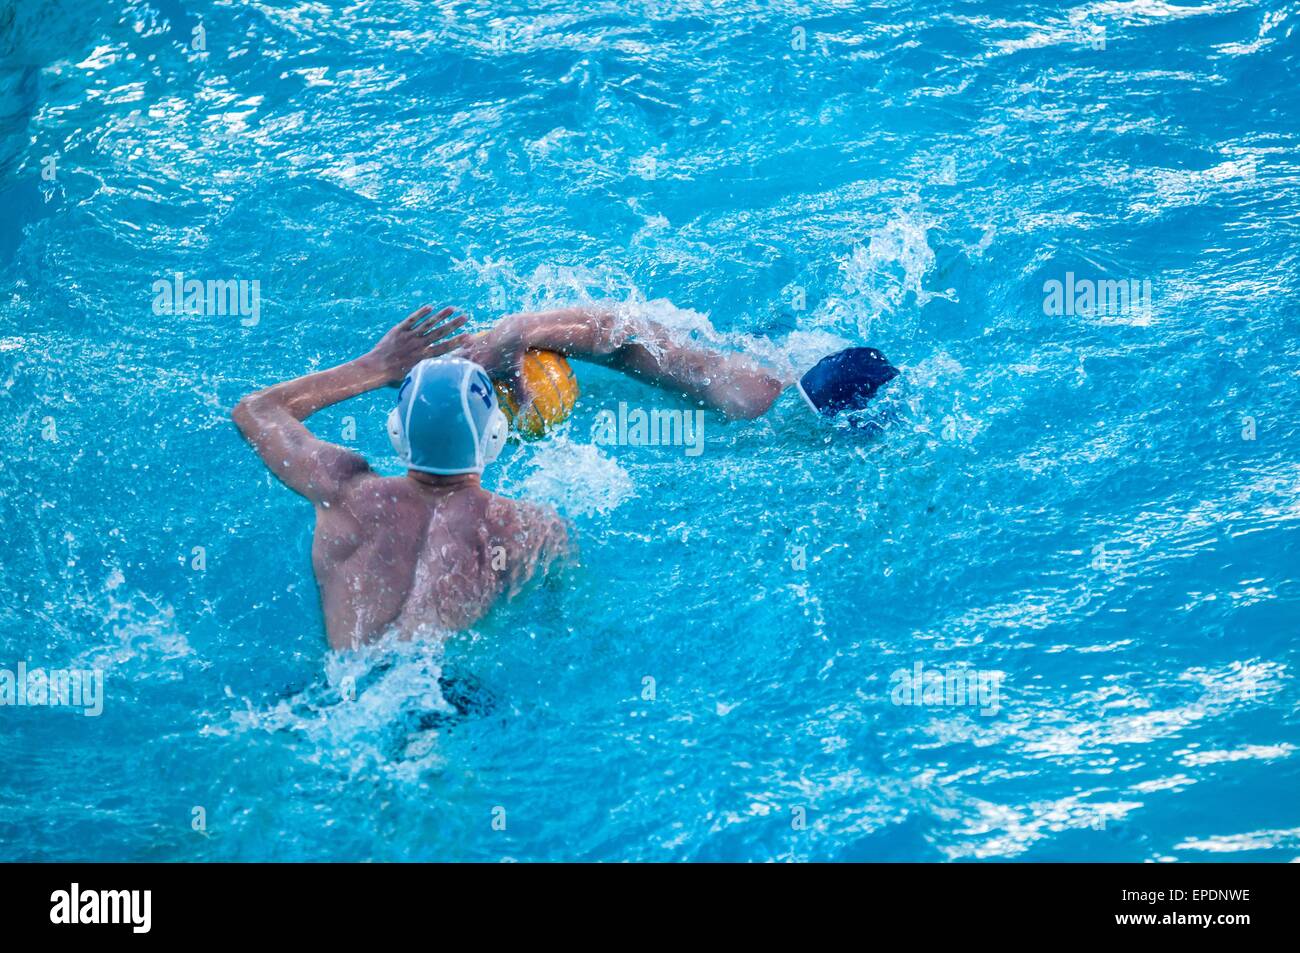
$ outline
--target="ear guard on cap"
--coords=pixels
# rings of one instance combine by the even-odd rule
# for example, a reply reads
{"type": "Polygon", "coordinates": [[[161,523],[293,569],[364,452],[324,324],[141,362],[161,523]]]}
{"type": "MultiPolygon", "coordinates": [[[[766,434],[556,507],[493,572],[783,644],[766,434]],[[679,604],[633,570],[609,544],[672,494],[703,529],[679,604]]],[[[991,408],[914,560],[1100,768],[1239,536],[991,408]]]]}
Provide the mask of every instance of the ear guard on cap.
{"type": "Polygon", "coordinates": [[[399,407],[395,406],[390,411],[387,418],[387,429],[391,444],[395,452],[404,459],[407,455],[399,407]]]}
{"type": "Polygon", "coordinates": [[[493,463],[499,456],[504,446],[508,432],[509,422],[501,408],[497,407],[492,411],[480,446],[483,466],[493,463]]]}

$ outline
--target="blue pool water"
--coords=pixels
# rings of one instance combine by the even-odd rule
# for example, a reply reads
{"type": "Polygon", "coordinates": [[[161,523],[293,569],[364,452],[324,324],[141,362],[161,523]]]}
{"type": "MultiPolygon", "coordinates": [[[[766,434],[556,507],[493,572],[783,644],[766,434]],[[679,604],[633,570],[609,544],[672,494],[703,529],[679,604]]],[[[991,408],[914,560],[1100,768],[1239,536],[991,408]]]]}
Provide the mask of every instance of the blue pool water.
{"type": "MultiPolygon", "coordinates": [[[[29,706],[0,708],[0,854],[4,859],[1289,860],[1300,858],[1300,653],[1300,317],[1298,310],[1300,4],[1241,0],[1093,2],[1055,9],[1017,2],[567,3],[0,0],[0,430],[0,666],[103,671],[103,715],[29,706]],[[420,301],[462,304],[483,327],[503,313],[591,299],[620,302],[717,346],[747,349],[788,370],[846,343],[874,344],[901,366],[878,437],[808,429],[796,396],[751,425],[706,418],[705,449],[598,445],[591,434],[602,409],[685,405],[608,371],[579,367],[584,396],[571,422],[541,444],[509,447],[488,483],[505,494],[553,503],[574,523],[581,561],[447,643],[328,654],[309,561],[311,509],[270,477],[230,424],[229,409],[247,390],[354,357],[420,301]],[[153,282],[174,277],[259,282],[258,317],[155,312],[153,282]],[[1149,307],[1046,314],[1044,285],[1070,280],[1151,282],[1149,307]],[[898,671],[969,672],[997,690],[994,705],[898,704],[898,671]]],[[[387,390],[323,412],[312,426],[396,473],[384,431],[387,390]]]]}

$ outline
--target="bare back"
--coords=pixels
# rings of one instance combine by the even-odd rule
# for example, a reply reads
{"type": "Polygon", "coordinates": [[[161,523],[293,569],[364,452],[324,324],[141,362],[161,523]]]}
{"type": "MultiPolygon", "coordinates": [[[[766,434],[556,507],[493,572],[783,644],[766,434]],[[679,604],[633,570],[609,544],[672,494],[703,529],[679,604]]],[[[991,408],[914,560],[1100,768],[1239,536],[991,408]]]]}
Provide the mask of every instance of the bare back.
{"type": "Polygon", "coordinates": [[[406,639],[421,633],[461,629],[476,623],[502,594],[513,594],[565,547],[567,535],[562,522],[553,511],[493,495],[477,485],[458,487],[431,486],[408,477],[384,477],[368,471],[351,480],[333,500],[317,503],[312,565],[320,588],[329,642],[336,649],[359,646],[391,631],[406,639]]]}

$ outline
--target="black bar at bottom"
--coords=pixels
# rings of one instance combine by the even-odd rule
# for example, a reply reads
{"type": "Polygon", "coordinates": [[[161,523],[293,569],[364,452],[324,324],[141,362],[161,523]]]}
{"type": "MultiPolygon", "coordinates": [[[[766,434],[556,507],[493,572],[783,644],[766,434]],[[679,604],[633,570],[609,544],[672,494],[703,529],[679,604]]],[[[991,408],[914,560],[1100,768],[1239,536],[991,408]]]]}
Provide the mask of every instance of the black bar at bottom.
{"type": "Polygon", "coordinates": [[[597,934],[610,917],[652,937],[676,924],[722,929],[730,939],[776,929],[843,924],[863,937],[898,930],[925,937],[926,945],[939,940],[1121,938],[1229,943],[1293,934],[1300,868],[1294,865],[1231,864],[1167,865],[638,865],[14,864],[0,866],[0,918],[8,940],[33,932],[84,940],[200,939],[206,942],[259,938],[311,942],[376,941],[375,929],[471,927],[491,931],[526,928],[535,938],[597,934]]]}

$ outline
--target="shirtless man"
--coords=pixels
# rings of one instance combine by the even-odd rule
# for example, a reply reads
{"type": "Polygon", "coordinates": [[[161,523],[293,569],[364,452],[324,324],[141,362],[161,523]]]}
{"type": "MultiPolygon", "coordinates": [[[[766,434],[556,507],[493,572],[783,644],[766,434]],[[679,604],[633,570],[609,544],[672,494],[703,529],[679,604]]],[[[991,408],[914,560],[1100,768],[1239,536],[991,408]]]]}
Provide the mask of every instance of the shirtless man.
{"type": "Polygon", "coordinates": [[[751,419],[765,413],[787,386],[795,385],[813,411],[825,417],[860,408],[897,372],[872,348],[852,348],[827,357],[798,381],[785,381],[744,355],[719,353],[679,343],[660,325],[586,307],[510,316],[482,336],[454,335],[467,318],[423,306],[389,331],[369,353],[337,367],[284,382],[242,398],[232,413],[234,421],[276,477],[315,505],[316,521],[312,555],[331,647],[352,649],[394,631],[401,637],[470,627],[503,595],[512,595],[570,546],[565,524],[552,509],[495,495],[481,488],[480,475],[504,444],[507,424],[488,376],[508,383],[522,408],[530,400],[518,368],[528,348],[547,349],[619,370],[695,399],[733,419],[751,419]],[[317,411],[363,393],[400,382],[398,401],[389,418],[389,434],[407,472],[399,477],[380,477],[359,454],[315,438],[302,422],[317,411]]]}

